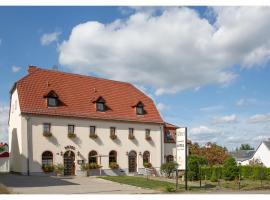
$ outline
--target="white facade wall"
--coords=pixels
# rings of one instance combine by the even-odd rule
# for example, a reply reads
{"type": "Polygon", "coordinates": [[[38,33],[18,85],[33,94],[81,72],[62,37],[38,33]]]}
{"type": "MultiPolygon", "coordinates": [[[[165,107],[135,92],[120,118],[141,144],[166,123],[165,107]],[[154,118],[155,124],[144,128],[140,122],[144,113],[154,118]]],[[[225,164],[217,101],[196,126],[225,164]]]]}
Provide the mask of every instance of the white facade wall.
{"type": "Polygon", "coordinates": [[[12,93],[10,107],[9,129],[9,142],[10,162],[10,170],[13,171],[17,172],[26,171],[26,162],[27,152],[26,138],[25,136],[26,132],[23,132],[22,127],[22,119],[19,102],[17,89],[12,93]]]}
{"type": "MultiPolygon", "coordinates": [[[[74,153],[76,157],[75,160],[76,165],[75,169],[78,170],[79,166],[76,160],[84,160],[88,163],[88,155],[91,150],[95,150],[100,155],[108,155],[111,150],[115,150],[117,153],[117,161],[121,169],[128,170],[128,158],[127,153],[133,150],[137,152],[137,168],[143,168],[143,160],[142,156],[144,151],[150,151],[150,161],[154,167],[159,168],[162,162],[162,149],[163,125],[146,123],[121,122],[115,121],[78,119],[74,118],[53,117],[35,116],[30,117],[28,122],[29,126],[29,151],[30,173],[38,173],[42,172],[41,165],[41,156],[44,151],[51,151],[53,154],[53,160],[54,164],[63,163],[63,156],[61,156],[61,152],[65,153],[65,147],[70,145],[75,147],[74,153]],[[43,136],[43,123],[51,123],[51,131],[53,136],[48,138],[43,136]],[[68,125],[75,125],[75,133],[77,137],[73,139],[68,138],[68,125]],[[96,126],[97,139],[93,139],[89,137],[90,131],[90,126],[96,126]],[[116,127],[117,140],[112,140],[110,137],[110,127],[116,127]],[[134,128],[135,141],[128,139],[128,128],[134,128]],[[150,129],[152,140],[148,142],[145,138],[145,129],[150,129]],[[82,156],[77,156],[79,151],[82,156]]],[[[27,121],[25,117],[22,117],[23,136],[26,141],[27,133],[27,121]]],[[[104,169],[109,169],[109,157],[102,157],[100,165],[102,165],[104,169]]],[[[26,173],[27,162],[23,162],[22,173],[26,173]]]]}

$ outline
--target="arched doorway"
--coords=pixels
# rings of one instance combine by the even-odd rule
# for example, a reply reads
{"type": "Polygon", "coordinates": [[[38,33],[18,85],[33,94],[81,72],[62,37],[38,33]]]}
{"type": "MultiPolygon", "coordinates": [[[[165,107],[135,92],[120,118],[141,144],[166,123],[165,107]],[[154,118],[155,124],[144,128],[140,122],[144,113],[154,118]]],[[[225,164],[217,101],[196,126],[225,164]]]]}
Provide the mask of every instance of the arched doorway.
{"type": "Polygon", "coordinates": [[[128,159],[129,169],[129,173],[132,173],[137,172],[137,153],[135,151],[131,151],[130,153],[129,151],[128,159]]]}
{"type": "Polygon", "coordinates": [[[75,173],[75,155],[73,151],[66,151],[64,155],[64,175],[74,175],[75,173]]]}

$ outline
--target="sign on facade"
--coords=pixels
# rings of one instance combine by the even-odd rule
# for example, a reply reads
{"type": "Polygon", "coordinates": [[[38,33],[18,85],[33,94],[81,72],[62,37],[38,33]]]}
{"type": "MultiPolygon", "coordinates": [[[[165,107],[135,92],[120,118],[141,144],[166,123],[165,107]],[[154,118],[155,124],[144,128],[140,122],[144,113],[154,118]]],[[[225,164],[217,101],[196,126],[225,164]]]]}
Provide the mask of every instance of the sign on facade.
{"type": "Polygon", "coordinates": [[[181,170],[185,170],[186,168],[186,155],[187,135],[187,128],[179,128],[177,129],[176,130],[176,161],[178,165],[178,169],[181,170]]]}

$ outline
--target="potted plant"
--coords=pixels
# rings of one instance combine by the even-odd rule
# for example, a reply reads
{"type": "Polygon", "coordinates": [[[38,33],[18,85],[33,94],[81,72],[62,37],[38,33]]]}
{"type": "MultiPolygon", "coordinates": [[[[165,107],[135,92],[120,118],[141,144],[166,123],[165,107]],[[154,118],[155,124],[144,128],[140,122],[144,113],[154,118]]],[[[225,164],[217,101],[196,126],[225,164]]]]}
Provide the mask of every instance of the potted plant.
{"type": "Polygon", "coordinates": [[[115,162],[111,162],[109,165],[110,168],[113,169],[119,169],[119,165],[115,162]]]}
{"type": "Polygon", "coordinates": [[[152,168],[152,164],[148,162],[144,162],[143,164],[145,168],[152,168]]]}
{"type": "Polygon", "coordinates": [[[62,164],[58,164],[54,166],[54,170],[57,176],[62,176],[64,171],[64,165],[62,164]]]}
{"type": "Polygon", "coordinates": [[[80,166],[80,170],[78,170],[76,171],[76,175],[84,177],[87,177],[88,174],[89,164],[85,163],[82,163],[80,166]]]}
{"type": "Polygon", "coordinates": [[[117,139],[117,135],[116,134],[112,134],[111,133],[110,138],[113,140],[117,139]]]}
{"type": "Polygon", "coordinates": [[[43,136],[46,137],[51,137],[52,135],[52,133],[50,132],[43,132],[43,136]]]}
{"type": "Polygon", "coordinates": [[[100,175],[100,168],[103,166],[101,166],[96,163],[89,163],[88,174],[90,176],[96,176],[100,175]]]}
{"type": "Polygon", "coordinates": [[[129,139],[131,140],[135,139],[135,136],[133,134],[129,134],[129,139]]]}
{"type": "Polygon", "coordinates": [[[54,170],[54,166],[52,165],[44,164],[43,166],[42,164],[42,169],[44,173],[52,173],[54,170]]]}
{"type": "Polygon", "coordinates": [[[147,135],[146,138],[146,140],[150,141],[152,139],[150,135],[147,135]]]}
{"type": "Polygon", "coordinates": [[[71,132],[72,133],[68,133],[68,137],[71,138],[75,138],[76,136],[76,134],[71,132]]]}
{"type": "Polygon", "coordinates": [[[89,137],[93,139],[96,139],[98,137],[97,134],[90,134],[89,137]]]}

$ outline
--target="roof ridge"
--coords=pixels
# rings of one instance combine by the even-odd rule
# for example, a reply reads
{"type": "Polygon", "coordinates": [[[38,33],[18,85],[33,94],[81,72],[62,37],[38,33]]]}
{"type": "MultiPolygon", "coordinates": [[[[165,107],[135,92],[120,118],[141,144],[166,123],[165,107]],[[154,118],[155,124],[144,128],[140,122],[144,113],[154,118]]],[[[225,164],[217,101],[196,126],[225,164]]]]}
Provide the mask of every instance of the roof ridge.
{"type": "Polygon", "coordinates": [[[128,82],[115,80],[111,79],[104,78],[100,77],[98,77],[91,75],[80,74],[76,73],[61,71],[54,70],[52,69],[42,68],[38,66],[36,66],[38,70],[37,70],[34,72],[33,73],[37,72],[38,71],[46,71],[56,73],[66,74],[68,75],[82,77],[87,78],[91,78],[104,80],[109,81],[121,83],[125,84],[133,86],[132,85],[132,84],[128,82]]]}

